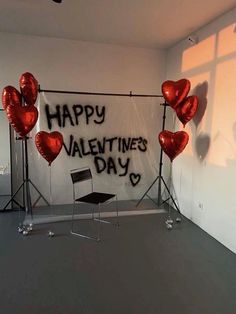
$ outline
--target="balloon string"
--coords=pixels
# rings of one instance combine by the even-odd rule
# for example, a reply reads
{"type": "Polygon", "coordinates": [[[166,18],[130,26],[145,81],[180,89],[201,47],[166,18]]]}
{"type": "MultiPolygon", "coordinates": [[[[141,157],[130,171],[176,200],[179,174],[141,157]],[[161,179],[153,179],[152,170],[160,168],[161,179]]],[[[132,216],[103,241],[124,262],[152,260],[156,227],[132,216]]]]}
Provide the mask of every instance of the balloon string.
{"type": "Polygon", "coordinates": [[[172,161],[171,164],[170,171],[170,175],[169,190],[170,194],[169,197],[169,201],[168,206],[169,204],[168,209],[168,219],[171,219],[171,203],[172,187],[172,161]]]}
{"type": "MultiPolygon", "coordinates": [[[[49,164],[49,168],[50,168],[49,172],[50,178],[49,183],[50,199],[50,216],[52,220],[53,214],[52,198],[52,181],[51,177],[52,177],[51,173],[52,175],[51,170],[51,164],[49,164]]],[[[50,237],[54,235],[54,234],[51,229],[50,231],[49,229],[48,234],[50,237]]]]}
{"type": "Polygon", "coordinates": [[[51,171],[51,164],[49,167],[49,187],[50,201],[50,215],[53,216],[52,205],[52,186],[51,171]]]}

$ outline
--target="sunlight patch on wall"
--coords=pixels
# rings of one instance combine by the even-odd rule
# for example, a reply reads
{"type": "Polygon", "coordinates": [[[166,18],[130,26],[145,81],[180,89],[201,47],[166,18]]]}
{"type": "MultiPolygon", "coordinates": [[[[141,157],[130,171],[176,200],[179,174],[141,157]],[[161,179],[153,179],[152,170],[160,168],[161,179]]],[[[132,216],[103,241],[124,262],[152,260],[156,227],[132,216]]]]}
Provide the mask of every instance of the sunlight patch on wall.
{"type": "Polygon", "coordinates": [[[215,45],[216,35],[213,35],[193,46],[184,51],[182,57],[182,72],[184,72],[195,68],[199,66],[207,63],[213,60],[214,59],[215,49],[215,45]]]}
{"type": "Polygon", "coordinates": [[[220,57],[224,56],[233,52],[236,52],[236,34],[235,30],[236,26],[236,23],[234,23],[220,31],[219,34],[219,41],[217,51],[217,56],[220,57]]]}
{"type": "Polygon", "coordinates": [[[235,86],[236,70],[236,58],[218,64],[216,68],[215,85],[213,101],[212,124],[212,128],[211,132],[212,136],[212,142],[211,149],[209,157],[209,161],[214,164],[222,166],[227,166],[227,162],[236,159],[236,140],[234,132],[236,120],[236,90],[235,86]]]}
{"type": "Polygon", "coordinates": [[[219,166],[223,167],[227,167],[229,161],[235,160],[236,156],[236,154],[235,145],[226,137],[224,133],[219,130],[213,137],[211,143],[211,145],[207,160],[208,160],[209,163],[219,166]]]}
{"type": "Polygon", "coordinates": [[[199,88],[197,87],[207,81],[208,82],[209,82],[209,78],[210,76],[209,72],[204,72],[197,75],[187,77],[190,81],[191,85],[191,89],[190,94],[194,94],[196,92],[196,88],[199,88]]]}

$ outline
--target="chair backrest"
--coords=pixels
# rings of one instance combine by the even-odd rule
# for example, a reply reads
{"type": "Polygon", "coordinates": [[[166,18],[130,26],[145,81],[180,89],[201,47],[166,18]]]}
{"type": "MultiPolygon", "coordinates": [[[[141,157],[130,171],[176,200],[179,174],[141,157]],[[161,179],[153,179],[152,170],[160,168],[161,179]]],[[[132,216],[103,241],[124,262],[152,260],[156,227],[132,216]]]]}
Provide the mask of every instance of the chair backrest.
{"type": "Polygon", "coordinates": [[[85,181],[87,180],[91,180],[92,178],[91,170],[88,168],[82,168],[78,169],[75,169],[70,171],[70,173],[73,184],[79,182],[85,181]]]}

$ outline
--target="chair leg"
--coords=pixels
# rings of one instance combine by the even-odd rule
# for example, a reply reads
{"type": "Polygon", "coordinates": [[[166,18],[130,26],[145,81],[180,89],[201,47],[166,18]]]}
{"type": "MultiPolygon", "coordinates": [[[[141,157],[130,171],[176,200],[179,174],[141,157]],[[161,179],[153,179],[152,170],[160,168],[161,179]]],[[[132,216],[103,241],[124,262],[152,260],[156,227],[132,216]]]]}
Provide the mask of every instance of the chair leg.
{"type": "Polygon", "coordinates": [[[94,207],[93,205],[92,214],[92,219],[95,220],[94,215],[94,210],[95,212],[94,207]]]}
{"type": "MultiPolygon", "coordinates": [[[[100,235],[101,231],[99,231],[98,237],[94,237],[79,233],[74,231],[74,223],[75,207],[75,202],[73,205],[72,217],[71,226],[71,234],[80,237],[87,239],[93,240],[98,242],[99,240],[100,242],[100,235]]],[[[93,211],[93,217],[94,215],[94,209],[93,211]]],[[[99,211],[100,213],[100,210],[99,211]]]]}
{"type": "Polygon", "coordinates": [[[119,227],[119,215],[117,201],[117,196],[115,197],[116,211],[116,217],[117,223],[116,221],[116,226],[119,227]]]}
{"type": "Polygon", "coordinates": [[[98,214],[99,226],[98,237],[98,241],[102,240],[101,239],[102,226],[101,215],[101,207],[99,202],[98,207],[98,214]]]}
{"type": "Polygon", "coordinates": [[[102,205],[98,204],[99,209],[98,218],[94,218],[94,220],[100,222],[100,223],[111,224],[111,222],[103,219],[101,219],[101,206],[102,205]]]}
{"type": "Polygon", "coordinates": [[[76,235],[76,236],[91,240],[93,240],[99,242],[100,240],[100,239],[89,236],[75,232],[70,231],[72,232],[71,233],[72,235],[76,235]]]}
{"type": "Polygon", "coordinates": [[[94,220],[99,222],[107,224],[111,224],[111,222],[109,221],[97,218],[94,218],[94,220]]]}
{"type": "MultiPolygon", "coordinates": [[[[111,222],[104,220],[101,219],[101,206],[99,202],[98,207],[98,218],[94,218],[94,209],[93,207],[92,215],[92,219],[99,222],[98,229],[97,238],[95,237],[89,236],[84,234],[80,234],[80,233],[74,231],[74,222],[75,208],[75,204],[74,202],[73,208],[71,226],[71,234],[82,237],[88,239],[99,241],[101,240],[102,230],[102,223],[106,223],[111,224],[111,222]]],[[[116,215],[116,221],[115,226],[119,227],[119,212],[117,204],[117,196],[115,196],[116,215]]]]}
{"type": "Polygon", "coordinates": [[[71,233],[75,232],[73,231],[74,223],[74,215],[75,205],[75,201],[73,204],[72,216],[71,225],[71,233]]]}

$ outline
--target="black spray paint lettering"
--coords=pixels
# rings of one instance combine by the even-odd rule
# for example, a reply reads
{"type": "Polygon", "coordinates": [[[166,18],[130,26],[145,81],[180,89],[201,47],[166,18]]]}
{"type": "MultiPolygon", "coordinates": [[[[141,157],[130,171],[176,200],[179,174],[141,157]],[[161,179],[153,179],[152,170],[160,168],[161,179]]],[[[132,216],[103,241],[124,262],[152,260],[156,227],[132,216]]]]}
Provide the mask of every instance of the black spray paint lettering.
{"type": "Polygon", "coordinates": [[[128,172],[130,162],[130,158],[120,158],[115,159],[111,157],[106,158],[97,156],[95,157],[94,158],[94,162],[97,173],[101,173],[105,171],[106,171],[107,174],[117,174],[120,176],[126,176],[128,172]],[[119,172],[119,170],[120,169],[124,172],[119,172]]]}
{"type": "MultiPolygon", "coordinates": [[[[108,174],[115,174],[121,176],[125,176],[129,173],[130,158],[119,157],[114,159],[113,157],[101,157],[101,153],[105,155],[106,151],[111,152],[116,151],[123,154],[128,151],[137,150],[141,152],[146,152],[148,141],[144,138],[140,136],[134,138],[130,137],[126,138],[117,136],[109,138],[104,137],[100,140],[94,138],[86,140],[81,137],[78,141],[74,140],[74,136],[70,134],[69,141],[69,145],[63,144],[65,150],[68,156],[83,158],[85,156],[91,155],[94,156],[94,163],[97,173],[101,173],[105,171],[108,174]]],[[[69,108],[67,104],[50,107],[47,103],[45,106],[45,111],[48,127],[51,131],[54,122],[60,129],[69,126],[78,126],[84,120],[87,126],[92,123],[101,124],[105,121],[106,110],[105,106],[96,106],[76,104],[69,108]]],[[[130,181],[133,187],[137,185],[141,179],[141,175],[137,173],[130,173],[129,176],[130,181]]]]}
{"type": "Polygon", "coordinates": [[[120,153],[125,153],[131,150],[137,150],[144,153],[147,149],[147,140],[141,137],[135,138],[114,137],[108,138],[104,137],[101,139],[94,138],[90,139],[86,139],[80,138],[79,140],[75,140],[73,135],[70,135],[69,139],[69,143],[66,145],[64,141],[63,145],[68,156],[72,156],[73,157],[77,156],[81,158],[84,156],[92,155],[95,156],[99,154],[104,154],[110,152],[116,151],[120,153]]]}
{"type": "Polygon", "coordinates": [[[85,123],[88,125],[92,123],[98,124],[102,124],[105,120],[106,110],[105,106],[98,106],[84,105],[76,104],[71,107],[65,104],[63,105],[57,105],[54,107],[50,107],[47,103],[45,106],[45,112],[47,120],[48,129],[52,130],[52,122],[61,128],[63,128],[69,125],[72,126],[76,126],[80,124],[82,119],[85,119],[85,123]]]}

